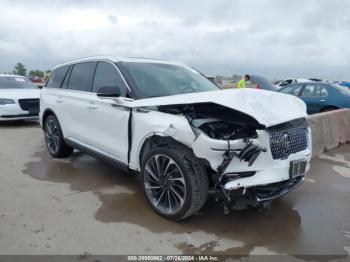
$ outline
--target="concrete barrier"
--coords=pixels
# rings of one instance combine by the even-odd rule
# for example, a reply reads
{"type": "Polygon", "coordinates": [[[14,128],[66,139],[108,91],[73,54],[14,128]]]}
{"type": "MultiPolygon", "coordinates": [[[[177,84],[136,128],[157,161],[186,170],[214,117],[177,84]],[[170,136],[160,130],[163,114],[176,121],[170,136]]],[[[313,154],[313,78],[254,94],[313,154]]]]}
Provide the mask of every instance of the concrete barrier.
{"type": "Polygon", "coordinates": [[[308,121],[310,127],[312,131],[312,144],[313,148],[312,157],[314,157],[320,154],[326,150],[329,150],[338,146],[345,143],[350,142],[350,109],[344,109],[322,113],[317,114],[309,116],[308,121]]]}

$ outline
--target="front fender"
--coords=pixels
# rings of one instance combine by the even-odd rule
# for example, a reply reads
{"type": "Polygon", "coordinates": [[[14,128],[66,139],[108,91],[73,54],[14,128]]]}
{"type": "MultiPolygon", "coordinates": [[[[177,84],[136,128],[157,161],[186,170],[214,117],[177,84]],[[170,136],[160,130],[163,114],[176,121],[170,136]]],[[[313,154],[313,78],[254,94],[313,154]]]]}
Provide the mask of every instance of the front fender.
{"type": "Polygon", "coordinates": [[[164,113],[157,111],[134,110],[133,114],[132,129],[132,143],[131,147],[130,156],[129,168],[135,170],[139,171],[141,164],[139,158],[141,151],[143,145],[147,138],[155,135],[167,137],[171,137],[180,143],[190,147],[193,143],[195,139],[195,135],[192,130],[188,121],[184,116],[180,115],[175,115],[164,113]]]}

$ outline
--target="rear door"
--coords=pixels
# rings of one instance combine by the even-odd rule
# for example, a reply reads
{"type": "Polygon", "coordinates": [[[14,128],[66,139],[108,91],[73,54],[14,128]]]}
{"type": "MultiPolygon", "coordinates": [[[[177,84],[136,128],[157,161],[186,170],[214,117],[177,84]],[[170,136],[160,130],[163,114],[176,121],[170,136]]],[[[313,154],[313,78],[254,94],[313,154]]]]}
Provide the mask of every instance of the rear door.
{"type": "Polygon", "coordinates": [[[322,108],[326,106],[329,102],[329,97],[328,92],[326,86],[317,84],[318,83],[312,83],[308,84],[305,84],[300,96],[301,99],[305,102],[307,106],[307,110],[308,114],[311,114],[320,112],[322,108]]]}
{"type": "Polygon", "coordinates": [[[89,130],[89,124],[94,121],[90,119],[89,102],[93,94],[91,91],[93,78],[97,63],[98,62],[83,62],[72,65],[69,76],[67,76],[62,86],[62,93],[59,99],[61,106],[59,111],[62,116],[60,117],[60,121],[65,130],[65,136],[79,143],[88,144],[91,139],[91,133],[89,130]]]}
{"type": "Polygon", "coordinates": [[[62,122],[64,115],[62,111],[63,106],[62,102],[62,96],[64,92],[61,88],[63,82],[69,71],[70,65],[66,65],[58,68],[53,71],[48,81],[43,89],[41,93],[40,106],[41,113],[41,117],[43,116],[44,110],[49,109],[53,110],[58,118],[59,122],[61,123],[61,127],[64,135],[65,135],[65,126],[62,122]]]}

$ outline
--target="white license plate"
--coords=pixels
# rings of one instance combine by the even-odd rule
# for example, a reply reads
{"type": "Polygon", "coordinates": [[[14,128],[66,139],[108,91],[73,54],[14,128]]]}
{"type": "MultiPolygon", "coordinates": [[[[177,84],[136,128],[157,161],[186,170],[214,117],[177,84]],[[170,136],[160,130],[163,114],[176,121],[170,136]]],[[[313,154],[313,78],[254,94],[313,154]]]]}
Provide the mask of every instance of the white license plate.
{"type": "Polygon", "coordinates": [[[296,161],[291,161],[290,164],[289,175],[290,173],[290,179],[292,179],[296,177],[301,175],[305,175],[306,169],[307,161],[303,160],[298,160],[296,161]]]}

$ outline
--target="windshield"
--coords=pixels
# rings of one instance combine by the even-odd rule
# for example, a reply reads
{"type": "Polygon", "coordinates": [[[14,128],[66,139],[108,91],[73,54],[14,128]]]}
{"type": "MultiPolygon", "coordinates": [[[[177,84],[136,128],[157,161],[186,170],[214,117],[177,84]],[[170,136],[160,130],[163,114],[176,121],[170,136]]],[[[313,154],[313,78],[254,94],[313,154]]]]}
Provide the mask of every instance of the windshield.
{"type": "Polygon", "coordinates": [[[142,98],[146,98],[164,96],[168,96],[187,93],[191,93],[208,91],[219,90],[219,88],[205,77],[195,70],[184,66],[175,65],[158,63],[125,62],[123,64],[127,72],[134,81],[139,93],[142,98]]]}
{"type": "Polygon", "coordinates": [[[32,89],[37,88],[31,81],[25,78],[21,77],[0,77],[0,89],[32,89]]]}
{"type": "Polygon", "coordinates": [[[346,95],[350,96],[350,88],[345,86],[343,86],[336,84],[331,85],[334,87],[340,92],[345,95],[346,95]]]}

